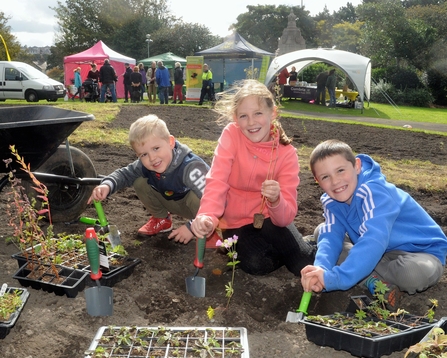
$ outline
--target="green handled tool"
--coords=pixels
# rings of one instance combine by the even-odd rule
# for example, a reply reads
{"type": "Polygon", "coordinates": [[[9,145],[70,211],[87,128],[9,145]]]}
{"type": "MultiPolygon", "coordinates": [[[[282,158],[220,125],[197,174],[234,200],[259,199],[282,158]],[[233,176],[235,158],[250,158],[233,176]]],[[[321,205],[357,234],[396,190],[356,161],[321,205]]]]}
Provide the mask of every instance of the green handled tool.
{"type": "Polygon", "coordinates": [[[100,281],[102,274],[100,269],[99,250],[98,241],[95,230],[94,228],[86,228],[85,241],[91,273],[90,274],[91,279],[96,282],[97,287],[91,287],[85,291],[85,295],[88,314],[92,316],[109,316],[113,315],[113,288],[101,286],[100,281]]]}
{"type": "Polygon", "coordinates": [[[288,312],[286,320],[286,322],[292,322],[294,323],[302,321],[304,318],[304,316],[308,314],[307,311],[310,301],[312,294],[312,292],[303,292],[299,307],[296,311],[297,312],[288,312]]]}
{"type": "Polygon", "coordinates": [[[193,296],[198,297],[205,297],[206,279],[203,277],[197,277],[199,270],[204,266],[203,262],[205,250],[206,242],[206,237],[196,238],[196,246],[194,264],[196,268],[194,275],[186,278],[186,289],[187,293],[193,296]]]}

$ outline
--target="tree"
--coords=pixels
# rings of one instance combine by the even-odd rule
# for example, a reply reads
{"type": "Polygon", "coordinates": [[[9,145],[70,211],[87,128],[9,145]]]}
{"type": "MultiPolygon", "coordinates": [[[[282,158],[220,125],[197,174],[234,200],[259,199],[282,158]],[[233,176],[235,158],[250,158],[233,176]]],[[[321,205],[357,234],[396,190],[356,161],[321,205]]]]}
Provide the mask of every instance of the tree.
{"type": "Polygon", "coordinates": [[[256,6],[248,5],[246,13],[240,14],[237,18],[237,22],[231,27],[253,45],[269,52],[275,52],[278,47],[278,40],[281,36],[283,31],[287,26],[288,22],[288,16],[291,10],[297,17],[297,27],[300,28],[302,35],[308,46],[313,44],[314,30],[315,25],[313,20],[309,16],[309,12],[297,6],[291,7],[281,5],[277,7],[274,5],[258,5],[256,6]]]}
{"type": "Polygon", "coordinates": [[[9,18],[5,16],[4,12],[0,11],[0,34],[4,40],[2,41],[0,40],[0,60],[6,60],[8,59],[3,41],[6,43],[7,49],[11,60],[18,60],[24,57],[24,53],[21,50],[20,43],[17,41],[15,36],[11,34],[10,30],[10,26],[7,25],[9,18]]]}

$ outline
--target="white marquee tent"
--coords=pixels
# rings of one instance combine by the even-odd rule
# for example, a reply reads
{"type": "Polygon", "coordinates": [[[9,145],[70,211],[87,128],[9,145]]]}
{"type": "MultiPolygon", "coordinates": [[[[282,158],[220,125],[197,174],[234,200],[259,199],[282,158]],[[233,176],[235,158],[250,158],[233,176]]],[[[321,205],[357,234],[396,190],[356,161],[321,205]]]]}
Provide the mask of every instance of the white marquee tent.
{"type": "Polygon", "coordinates": [[[356,87],[363,102],[365,98],[370,99],[371,75],[371,62],[369,58],[346,51],[324,48],[308,49],[295,51],[276,57],[271,63],[266,76],[265,83],[267,86],[283,68],[291,65],[295,66],[298,73],[306,67],[319,62],[330,64],[343,70],[356,87]]]}

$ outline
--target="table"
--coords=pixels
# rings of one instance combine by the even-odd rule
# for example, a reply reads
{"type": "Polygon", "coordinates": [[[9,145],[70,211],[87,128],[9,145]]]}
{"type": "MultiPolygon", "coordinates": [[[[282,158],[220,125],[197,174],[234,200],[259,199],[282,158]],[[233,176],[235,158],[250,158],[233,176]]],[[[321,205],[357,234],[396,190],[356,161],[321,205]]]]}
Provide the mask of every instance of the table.
{"type": "Polygon", "coordinates": [[[284,85],[284,92],[283,97],[286,98],[295,98],[293,99],[299,98],[303,101],[308,102],[312,100],[315,100],[316,96],[317,87],[315,86],[294,86],[284,85]]]}

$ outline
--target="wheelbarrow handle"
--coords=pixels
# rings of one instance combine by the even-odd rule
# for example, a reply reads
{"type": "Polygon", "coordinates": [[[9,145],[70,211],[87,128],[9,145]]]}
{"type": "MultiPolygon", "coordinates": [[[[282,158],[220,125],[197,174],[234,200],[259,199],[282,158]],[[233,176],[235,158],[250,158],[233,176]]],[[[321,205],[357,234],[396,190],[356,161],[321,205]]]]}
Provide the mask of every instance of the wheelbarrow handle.
{"type": "Polygon", "coordinates": [[[194,266],[199,269],[203,268],[203,262],[205,250],[206,242],[206,237],[201,237],[203,238],[197,238],[196,241],[196,249],[194,262],[194,266]]]}
{"type": "Polygon", "coordinates": [[[92,280],[98,280],[102,277],[102,273],[99,266],[99,251],[98,240],[94,228],[87,228],[85,234],[85,241],[87,252],[88,259],[91,271],[90,276],[92,280]]]}
{"type": "Polygon", "coordinates": [[[100,224],[102,227],[106,227],[108,225],[108,221],[107,220],[102,206],[101,201],[97,200],[94,200],[94,205],[96,209],[98,215],[98,219],[100,224]]]}

